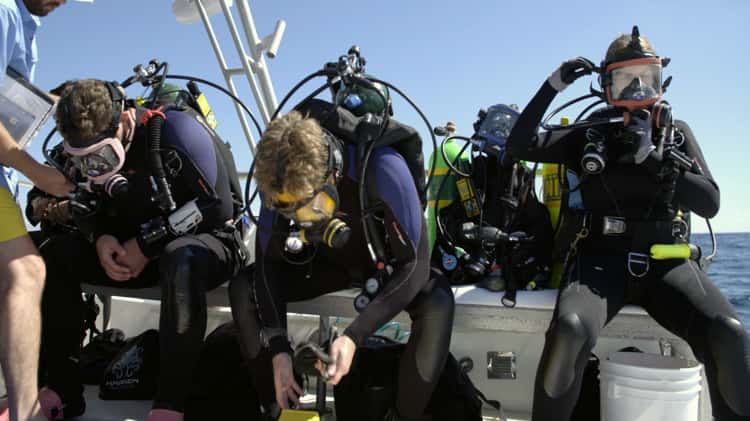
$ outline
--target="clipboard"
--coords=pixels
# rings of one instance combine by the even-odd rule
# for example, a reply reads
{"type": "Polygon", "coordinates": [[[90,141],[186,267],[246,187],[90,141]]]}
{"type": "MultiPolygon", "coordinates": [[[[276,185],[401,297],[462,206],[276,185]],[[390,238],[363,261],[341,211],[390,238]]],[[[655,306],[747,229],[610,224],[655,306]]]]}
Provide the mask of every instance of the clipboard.
{"type": "Polygon", "coordinates": [[[56,103],[49,95],[29,82],[19,73],[8,66],[6,76],[0,83],[0,121],[8,131],[13,139],[24,149],[32,140],[54,111],[56,103]]]}

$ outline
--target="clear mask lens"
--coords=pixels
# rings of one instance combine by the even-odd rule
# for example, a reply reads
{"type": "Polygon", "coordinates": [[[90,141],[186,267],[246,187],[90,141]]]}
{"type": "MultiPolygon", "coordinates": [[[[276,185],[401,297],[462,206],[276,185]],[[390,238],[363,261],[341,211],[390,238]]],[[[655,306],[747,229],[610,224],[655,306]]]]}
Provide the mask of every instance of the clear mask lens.
{"type": "Polygon", "coordinates": [[[81,172],[85,176],[92,178],[101,176],[116,170],[120,163],[118,154],[111,145],[104,145],[104,146],[89,154],[82,156],[75,156],[71,157],[72,161],[81,172]]]}
{"type": "Polygon", "coordinates": [[[308,223],[313,223],[332,218],[336,207],[336,201],[325,192],[321,191],[316,194],[310,202],[295,211],[293,219],[301,224],[308,223]]]}
{"type": "Polygon", "coordinates": [[[610,88],[612,100],[617,101],[629,100],[636,101],[642,101],[661,96],[661,65],[650,63],[648,64],[638,64],[616,68],[611,71],[611,86],[610,88]]]}
{"type": "Polygon", "coordinates": [[[504,108],[493,106],[488,109],[488,113],[477,132],[478,135],[504,144],[510,133],[517,119],[517,115],[509,112],[504,108]]]}
{"type": "Polygon", "coordinates": [[[303,228],[307,228],[319,222],[332,218],[336,210],[337,202],[335,198],[324,189],[319,191],[309,200],[305,202],[301,201],[293,203],[277,203],[274,207],[280,214],[290,219],[294,220],[296,224],[303,228]]]}

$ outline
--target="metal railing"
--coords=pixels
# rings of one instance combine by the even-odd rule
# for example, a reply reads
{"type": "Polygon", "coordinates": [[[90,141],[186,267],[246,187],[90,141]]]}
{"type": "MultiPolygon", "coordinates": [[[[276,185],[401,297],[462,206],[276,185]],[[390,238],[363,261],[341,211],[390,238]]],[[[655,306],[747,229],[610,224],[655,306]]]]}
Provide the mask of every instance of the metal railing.
{"type": "MultiPolygon", "coordinates": [[[[273,33],[263,38],[259,38],[253,18],[247,0],[236,0],[237,7],[248,48],[246,49],[241,38],[230,7],[232,2],[228,0],[182,0],[182,7],[196,7],[203,23],[228,89],[233,95],[238,96],[232,76],[245,74],[264,123],[268,124],[278,104],[269,72],[263,53],[269,58],[275,58],[286,26],[283,20],[277,21],[275,29],[273,33]],[[206,8],[206,4],[214,4],[219,3],[241,62],[241,67],[235,68],[229,68],[225,60],[224,55],[217,39],[206,8]],[[250,54],[246,53],[249,48],[250,54]]],[[[255,142],[245,115],[238,104],[234,103],[235,108],[251,151],[255,154],[255,142]]]]}

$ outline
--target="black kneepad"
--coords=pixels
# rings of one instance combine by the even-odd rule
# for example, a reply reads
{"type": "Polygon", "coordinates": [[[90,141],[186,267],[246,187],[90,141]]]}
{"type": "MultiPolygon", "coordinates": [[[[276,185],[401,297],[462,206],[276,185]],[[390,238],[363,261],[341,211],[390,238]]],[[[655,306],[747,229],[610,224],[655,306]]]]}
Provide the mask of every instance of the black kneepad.
{"type": "Polygon", "coordinates": [[[711,324],[709,335],[710,348],[718,371],[717,376],[720,392],[728,405],[733,411],[741,415],[750,416],[750,402],[747,398],[747,394],[750,389],[750,340],[741,323],[738,319],[722,315],[715,317],[711,324]]]}
{"type": "Polygon", "coordinates": [[[590,349],[585,345],[591,340],[589,332],[577,313],[571,313],[559,317],[554,322],[551,333],[553,342],[549,347],[546,363],[543,367],[544,373],[544,391],[552,398],[559,398],[568,392],[577,374],[577,360],[584,354],[588,356],[590,349]]]}

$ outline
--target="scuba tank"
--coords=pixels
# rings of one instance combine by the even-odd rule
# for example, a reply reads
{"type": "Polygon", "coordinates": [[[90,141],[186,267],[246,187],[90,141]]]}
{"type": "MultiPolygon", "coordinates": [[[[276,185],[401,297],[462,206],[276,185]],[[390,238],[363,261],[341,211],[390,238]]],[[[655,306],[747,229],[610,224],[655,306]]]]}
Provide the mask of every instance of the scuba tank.
{"type": "MultiPolygon", "coordinates": [[[[431,163],[434,158],[435,166],[433,175],[434,179],[430,186],[427,195],[428,202],[427,211],[428,235],[430,250],[431,255],[437,238],[437,215],[441,210],[450,206],[459,196],[457,185],[459,178],[457,174],[451,172],[442,155],[439,151],[434,151],[430,158],[431,163]],[[436,201],[437,203],[437,214],[436,211],[436,201]]],[[[452,161],[456,160],[459,155],[461,147],[458,143],[450,138],[455,132],[455,124],[452,122],[448,122],[445,127],[435,127],[435,133],[446,137],[445,151],[448,159],[452,161]]],[[[459,167],[465,169],[469,161],[469,156],[467,152],[464,152],[456,164],[459,167]]]]}
{"type": "MultiPolygon", "coordinates": [[[[551,224],[555,228],[554,233],[556,239],[563,222],[563,216],[561,212],[562,199],[561,178],[565,176],[565,166],[561,164],[548,163],[544,163],[542,169],[543,193],[543,202],[549,213],[551,224]]],[[[549,283],[549,287],[554,288],[558,288],[560,284],[563,269],[562,262],[554,262],[551,269],[549,283]]],[[[562,117],[560,120],[560,126],[567,126],[570,120],[566,117],[562,117]]]]}
{"type": "MultiPolygon", "coordinates": [[[[549,212],[552,225],[557,226],[560,215],[562,194],[561,196],[560,179],[559,174],[565,174],[565,169],[564,165],[551,163],[544,163],[542,169],[543,191],[543,202],[549,212]]],[[[561,125],[567,125],[568,119],[564,117],[561,120],[561,125]]]]}
{"type": "Polygon", "coordinates": [[[564,173],[565,169],[564,165],[548,163],[544,163],[542,168],[543,188],[543,201],[550,214],[550,219],[553,226],[557,226],[558,222],[558,219],[562,217],[560,213],[561,209],[561,191],[560,187],[559,174],[564,173]]]}
{"type": "Polygon", "coordinates": [[[187,87],[189,91],[194,97],[199,109],[201,113],[205,118],[207,124],[213,129],[215,129],[217,125],[217,121],[215,116],[205,96],[196,83],[192,79],[187,83],[187,87]]]}

